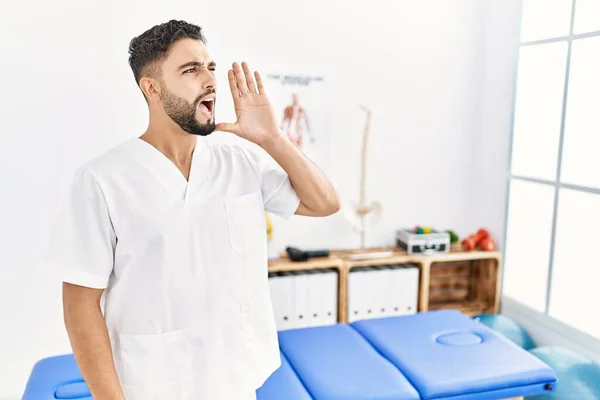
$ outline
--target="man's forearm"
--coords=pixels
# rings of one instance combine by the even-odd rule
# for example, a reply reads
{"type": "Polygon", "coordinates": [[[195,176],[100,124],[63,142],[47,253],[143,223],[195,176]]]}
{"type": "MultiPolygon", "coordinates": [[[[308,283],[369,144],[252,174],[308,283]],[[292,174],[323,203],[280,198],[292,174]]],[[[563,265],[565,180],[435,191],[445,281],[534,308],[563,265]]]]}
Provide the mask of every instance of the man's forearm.
{"type": "Polygon", "coordinates": [[[261,145],[287,173],[294,188],[298,195],[302,204],[307,210],[307,214],[318,216],[330,215],[339,209],[339,199],[336,191],[331,183],[319,168],[310,160],[292,143],[281,134],[276,138],[272,139],[261,145]]]}
{"type": "Polygon", "coordinates": [[[83,377],[87,384],[94,400],[125,400],[124,396],[116,373],[106,324],[99,306],[84,304],[72,304],[65,306],[65,323],[75,358],[83,377]]]}

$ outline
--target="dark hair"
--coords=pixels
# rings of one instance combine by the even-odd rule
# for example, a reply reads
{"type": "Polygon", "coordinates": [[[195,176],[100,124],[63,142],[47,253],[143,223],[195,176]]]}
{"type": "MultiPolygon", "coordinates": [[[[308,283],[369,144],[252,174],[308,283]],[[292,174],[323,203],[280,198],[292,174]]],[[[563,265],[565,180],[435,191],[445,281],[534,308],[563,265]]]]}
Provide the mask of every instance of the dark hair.
{"type": "Polygon", "coordinates": [[[153,68],[157,62],[166,58],[171,47],[174,43],[181,39],[188,38],[199,40],[206,43],[201,27],[184,21],[170,20],[171,21],[154,26],[130,41],[129,50],[129,64],[133,72],[137,84],[145,73],[156,73],[153,68]]]}

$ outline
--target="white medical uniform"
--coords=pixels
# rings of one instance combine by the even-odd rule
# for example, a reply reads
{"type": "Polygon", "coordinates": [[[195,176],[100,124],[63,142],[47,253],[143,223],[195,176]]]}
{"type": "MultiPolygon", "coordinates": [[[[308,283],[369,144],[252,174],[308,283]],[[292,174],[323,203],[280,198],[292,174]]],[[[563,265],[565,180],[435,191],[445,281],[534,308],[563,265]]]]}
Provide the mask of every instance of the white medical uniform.
{"type": "Polygon", "coordinates": [[[188,181],[169,159],[149,143],[136,136],[84,165],[77,171],[51,241],[44,268],[63,281],[94,288],[104,288],[104,310],[117,372],[127,400],[209,400],[240,399],[251,396],[280,364],[277,336],[268,286],[265,210],[286,219],[293,215],[299,204],[299,199],[284,171],[251,151],[234,145],[211,145],[202,137],[197,138],[188,181]]]}

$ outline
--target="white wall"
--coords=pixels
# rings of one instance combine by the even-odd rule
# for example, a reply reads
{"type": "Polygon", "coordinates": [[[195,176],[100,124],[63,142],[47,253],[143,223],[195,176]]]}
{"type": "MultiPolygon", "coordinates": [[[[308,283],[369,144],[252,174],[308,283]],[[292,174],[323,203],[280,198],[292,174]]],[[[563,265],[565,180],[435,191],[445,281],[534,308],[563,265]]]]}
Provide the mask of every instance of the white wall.
{"type": "Polygon", "coordinates": [[[483,22],[485,26],[483,53],[484,57],[483,77],[480,87],[480,108],[478,125],[479,129],[476,139],[476,175],[475,188],[477,221],[483,226],[488,227],[495,236],[501,248],[504,247],[506,205],[509,173],[510,133],[512,126],[512,114],[520,34],[520,21],[522,0],[509,0],[495,1],[485,1],[483,22]]]}
{"type": "MultiPolygon", "coordinates": [[[[0,269],[0,310],[2,330],[0,336],[0,396],[20,396],[33,363],[41,357],[71,351],[62,323],[59,283],[44,281],[27,273],[43,248],[70,177],[77,165],[131,136],[140,134],[146,127],[147,110],[126,63],[129,39],[152,25],[176,17],[205,26],[211,53],[220,65],[220,95],[218,119],[229,120],[233,115],[223,72],[232,61],[246,60],[256,69],[278,68],[283,71],[325,75],[330,89],[332,122],[330,176],[345,201],[357,199],[362,115],[357,108],[358,102],[367,102],[374,110],[368,186],[370,197],[383,203],[384,219],[368,236],[368,245],[391,245],[396,228],[425,223],[467,234],[485,222],[500,234],[504,210],[502,192],[503,154],[488,159],[506,140],[505,125],[497,126],[494,117],[504,122],[511,83],[507,60],[501,60],[494,75],[486,74],[486,67],[499,60],[483,50],[489,41],[502,53],[507,44],[501,29],[485,35],[490,18],[481,0],[400,1],[396,0],[283,2],[279,0],[257,1],[94,1],[63,0],[39,2],[12,2],[8,18],[0,24],[2,115],[0,119],[0,180],[3,189],[0,201],[0,269]],[[494,170],[492,181],[480,172],[483,161],[494,170]],[[482,86],[492,84],[499,90],[487,95],[482,86]]],[[[339,248],[358,247],[359,239],[339,214],[323,219],[295,218],[289,222],[275,221],[276,244],[281,248],[288,244],[306,247],[339,248]]]]}

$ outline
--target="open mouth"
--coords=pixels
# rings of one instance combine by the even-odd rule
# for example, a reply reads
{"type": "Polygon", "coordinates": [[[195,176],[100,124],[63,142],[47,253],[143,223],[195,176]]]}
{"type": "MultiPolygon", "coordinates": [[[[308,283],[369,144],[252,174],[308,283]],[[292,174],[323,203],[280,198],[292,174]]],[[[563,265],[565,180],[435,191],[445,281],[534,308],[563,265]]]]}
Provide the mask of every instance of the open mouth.
{"type": "Polygon", "coordinates": [[[206,99],[200,102],[199,105],[200,109],[207,114],[212,115],[214,108],[214,98],[209,98],[211,99],[206,99]]]}

